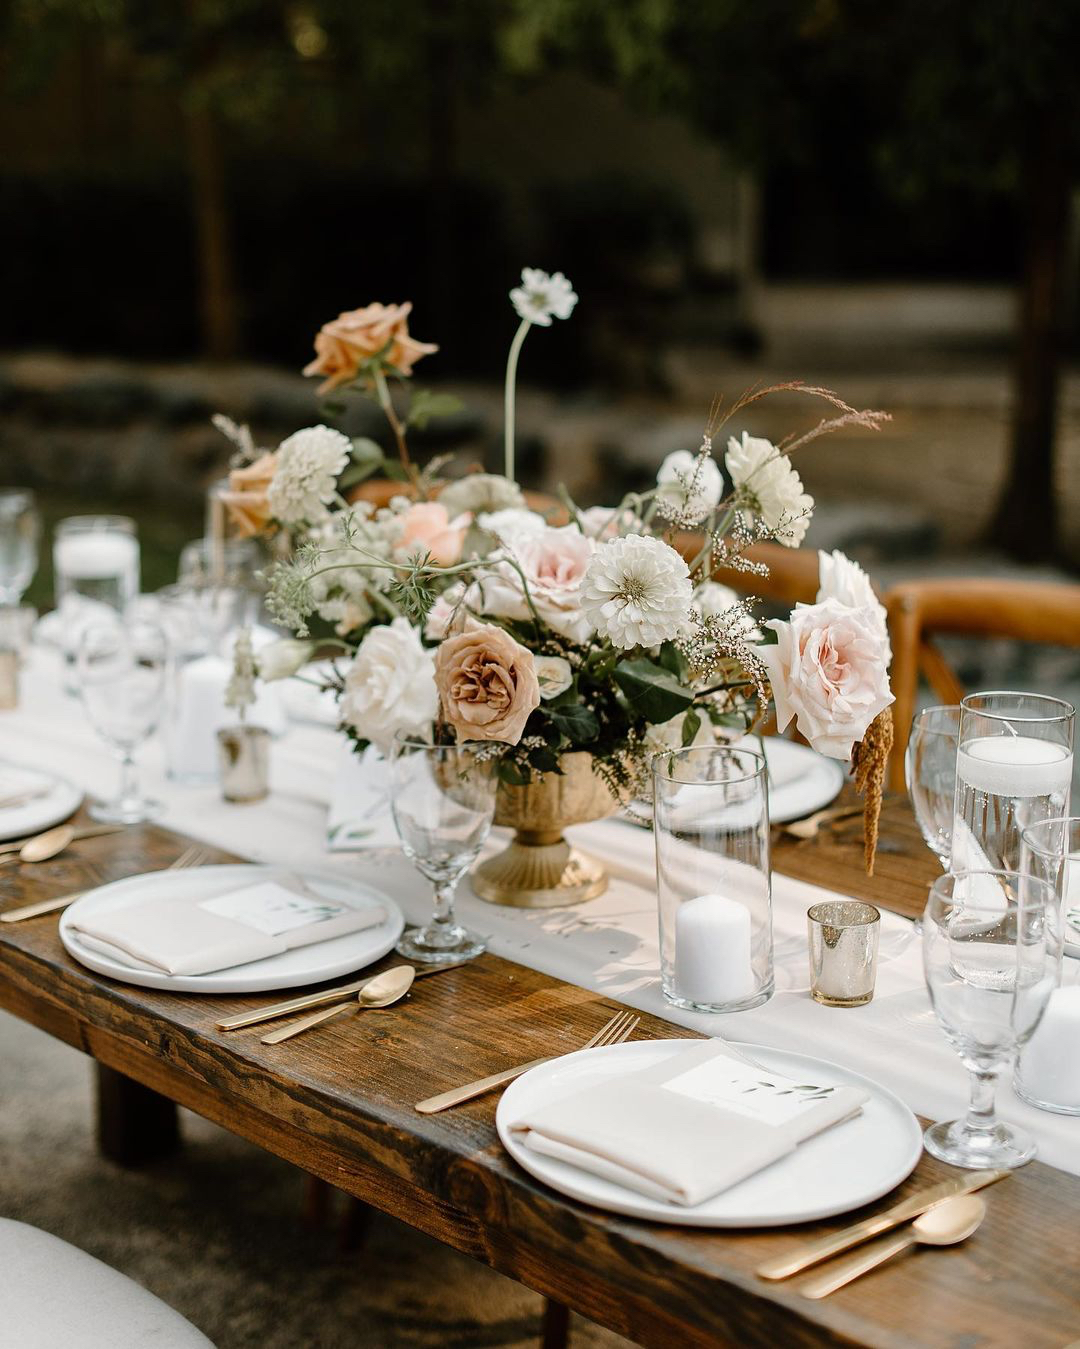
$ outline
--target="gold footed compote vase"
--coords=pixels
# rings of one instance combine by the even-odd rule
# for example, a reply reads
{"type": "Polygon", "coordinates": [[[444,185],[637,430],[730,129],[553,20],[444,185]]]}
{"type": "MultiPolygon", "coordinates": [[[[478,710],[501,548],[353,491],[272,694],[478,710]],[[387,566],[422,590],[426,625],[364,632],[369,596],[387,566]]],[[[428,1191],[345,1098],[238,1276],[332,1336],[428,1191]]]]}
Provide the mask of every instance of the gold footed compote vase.
{"type": "Polygon", "coordinates": [[[604,867],[569,844],[562,835],[565,827],[604,818],[614,813],[621,803],[604,781],[593,770],[591,753],[566,753],[561,760],[562,774],[546,773],[524,786],[499,785],[494,824],[515,829],[515,837],[504,850],[483,862],[472,874],[473,891],[486,901],[514,907],[545,908],[576,904],[599,897],[607,889],[608,879],[604,867]]]}

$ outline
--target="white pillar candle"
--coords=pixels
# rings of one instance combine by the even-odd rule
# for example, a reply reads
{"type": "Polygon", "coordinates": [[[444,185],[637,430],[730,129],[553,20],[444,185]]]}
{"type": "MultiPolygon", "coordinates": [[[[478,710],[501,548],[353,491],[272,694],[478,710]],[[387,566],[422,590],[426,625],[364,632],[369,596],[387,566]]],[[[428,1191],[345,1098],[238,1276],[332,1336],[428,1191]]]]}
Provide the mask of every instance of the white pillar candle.
{"type": "Polygon", "coordinates": [[[139,543],[131,534],[103,530],[73,533],[59,537],[54,544],[54,565],[56,570],[73,579],[86,580],[109,578],[125,573],[138,565],[139,543]]]}
{"type": "Polygon", "coordinates": [[[736,901],[720,894],[705,894],[682,903],[676,912],[674,976],[676,993],[680,997],[699,1004],[718,1005],[740,1001],[753,995],[756,983],[752,966],[752,924],[749,910],[736,901]]]}
{"type": "Polygon", "coordinates": [[[1018,1079],[1024,1095],[1035,1101],[1080,1113],[1080,987],[1072,986],[1053,990],[1045,1012],[1032,1038],[1022,1051],[1018,1079]]]}
{"type": "Polygon", "coordinates": [[[1048,795],[1066,790],[1071,782],[1072,757],[1067,748],[1051,741],[1022,736],[1003,735],[977,738],[966,742],[959,748],[957,758],[957,775],[974,790],[1001,796],[1030,797],[1048,795]]]}
{"type": "Polygon", "coordinates": [[[231,676],[231,664],[221,657],[205,656],[184,664],[177,674],[176,700],[167,734],[168,768],[173,775],[184,778],[202,777],[215,778],[218,771],[217,729],[227,720],[236,721],[235,713],[230,716],[224,702],[225,690],[231,676]]]}

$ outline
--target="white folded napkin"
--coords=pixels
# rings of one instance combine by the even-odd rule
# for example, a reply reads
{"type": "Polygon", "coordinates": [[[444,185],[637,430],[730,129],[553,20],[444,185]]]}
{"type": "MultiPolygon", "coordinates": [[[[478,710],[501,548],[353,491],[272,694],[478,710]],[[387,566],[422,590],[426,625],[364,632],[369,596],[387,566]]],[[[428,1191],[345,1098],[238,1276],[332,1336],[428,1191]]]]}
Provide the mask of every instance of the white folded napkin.
{"type": "Polygon", "coordinates": [[[131,968],[179,976],[205,974],[237,966],[378,925],[387,917],[383,906],[356,908],[315,894],[295,877],[281,877],[198,900],[167,898],[149,900],[116,910],[77,917],[71,924],[83,945],[131,968]]]}
{"type": "Polygon", "coordinates": [[[794,1082],[737,1057],[718,1040],[700,1041],[645,1071],[607,1079],[531,1109],[509,1126],[525,1146],[648,1197],[687,1207],[696,1206],[793,1152],[801,1142],[859,1113],[868,1095],[853,1088],[794,1082]]]}

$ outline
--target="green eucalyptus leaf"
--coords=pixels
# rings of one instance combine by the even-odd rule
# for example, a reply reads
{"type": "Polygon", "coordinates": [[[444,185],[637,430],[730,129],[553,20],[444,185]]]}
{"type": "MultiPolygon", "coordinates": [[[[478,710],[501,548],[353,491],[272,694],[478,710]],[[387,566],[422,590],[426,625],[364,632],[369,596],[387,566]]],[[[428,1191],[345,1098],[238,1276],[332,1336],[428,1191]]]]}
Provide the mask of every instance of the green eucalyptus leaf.
{"type": "Polygon", "coordinates": [[[594,712],[582,703],[576,703],[558,707],[548,707],[548,714],[551,721],[566,737],[573,746],[589,744],[596,739],[600,731],[599,723],[594,712]]]}

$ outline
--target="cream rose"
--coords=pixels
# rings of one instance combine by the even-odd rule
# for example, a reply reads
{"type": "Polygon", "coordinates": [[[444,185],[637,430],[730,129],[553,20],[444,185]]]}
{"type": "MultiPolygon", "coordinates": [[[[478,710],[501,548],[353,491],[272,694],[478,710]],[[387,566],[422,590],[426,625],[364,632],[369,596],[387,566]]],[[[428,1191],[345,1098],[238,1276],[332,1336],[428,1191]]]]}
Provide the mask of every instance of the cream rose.
{"type": "Polygon", "coordinates": [[[271,642],[261,648],[256,655],[256,665],[259,678],[267,682],[288,678],[296,674],[314,655],[315,643],[286,638],[271,642]]]}
{"type": "Polygon", "coordinates": [[[818,603],[831,598],[853,608],[869,607],[875,612],[886,640],[887,659],[891,659],[891,649],[888,642],[887,611],[879,600],[871,582],[863,568],[839,550],[829,553],[819,550],[819,588],[816,598],[818,603]]]}
{"type": "Polygon", "coordinates": [[[521,739],[527,719],[541,702],[533,655],[503,630],[491,625],[479,625],[472,629],[448,638],[438,647],[435,660],[435,677],[444,719],[452,726],[459,740],[494,740],[516,745],[521,739]]]}
{"type": "Polygon", "coordinates": [[[888,644],[876,613],[869,605],[853,609],[832,598],[813,605],[796,605],[789,621],[773,620],[765,625],[777,633],[778,644],[756,648],[768,670],[775,701],[778,729],[782,732],[794,717],[798,729],[818,752],[833,758],[849,759],[854,744],[861,740],[872,720],[893,701],[887,677],[888,644]]]}
{"type": "Polygon", "coordinates": [[[436,564],[449,567],[461,559],[469,517],[463,515],[451,520],[446,507],[439,502],[420,502],[409,506],[400,517],[400,534],[396,545],[398,553],[405,556],[428,553],[436,564]]]}
{"type": "Polygon", "coordinates": [[[417,341],[409,334],[407,320],[412,308],[411,302],[393,306],[374,303],[356,310],[343,312],[334,320],[323,325],[315,339],[316,358],[304,368],[304,375],[319,375],[325,377],[317,392],[325,393],[356,378],[361,363],[386,349],[384,359],[404,375],[410,375],[417,360],[438,350],[437,346],[417,341]]]}
{"type": "MultiPolygon", "coordinates": [[[[580,597],[581,582],[597,545],[573,526],[554,528],[546,526],[537,531],[518,535],[508,547],[508,552],[522,569],[534,607],[541,620],[557,633],[576,643],[585,643],[594,629],[582,611],[580,597]]],[[[520,575],[516,567],[506,562],[500,564],[496,575],[482,577],[480,584],[482,611],[501,617],[526,620],[532,617],[520,575]]]]}
{"type": "Polygon", "coordinates": [[[390,623],[372,628],[361,643],[346,677],[340,708],[343,721],[354,729],[361,738],[371,741],[382,753],[388,754],[397,731],[413,734],[425,733],[438,712],[438,697],[435,681],[435,666],[430,653],[422,647],[418,633],[405,618],[397,617],[390,623]]]}

